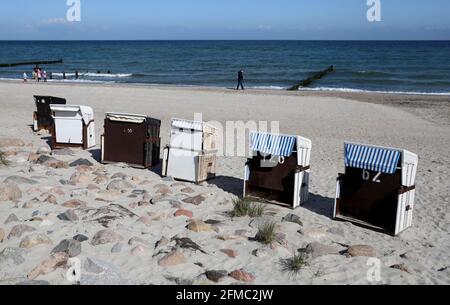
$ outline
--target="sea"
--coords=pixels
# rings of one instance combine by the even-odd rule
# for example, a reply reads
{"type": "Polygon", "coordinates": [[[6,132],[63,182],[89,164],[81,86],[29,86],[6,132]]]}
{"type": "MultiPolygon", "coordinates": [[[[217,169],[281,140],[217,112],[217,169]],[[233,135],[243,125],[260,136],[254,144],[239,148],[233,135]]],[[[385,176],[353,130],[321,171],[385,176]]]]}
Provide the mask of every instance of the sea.
{"type": "MultiPolygon", "coordinates": [[[[245,73],[244,85],[248,88],[283,90],[314,74],[333,65],[335,71],[301,90],[328,90],[350,92],[376,92],[436,95],[450,95],[450,41],[0,41],[0,64],[20,62],[56,60],[62,59],[64,63],[40,66],[50,74],[53,82],[125,83],[132,84],[193,86],[233,88],[236,84],[237,72],[242,68],[245,73]],[[76,71],[80,77],[75,77],[76,71]],[[65,72],[66,79],[62,79],[65,72]]],[[[21,79],[25,71],[30,79],[33,65],[0,68],[0,79],[21,79]]]]}

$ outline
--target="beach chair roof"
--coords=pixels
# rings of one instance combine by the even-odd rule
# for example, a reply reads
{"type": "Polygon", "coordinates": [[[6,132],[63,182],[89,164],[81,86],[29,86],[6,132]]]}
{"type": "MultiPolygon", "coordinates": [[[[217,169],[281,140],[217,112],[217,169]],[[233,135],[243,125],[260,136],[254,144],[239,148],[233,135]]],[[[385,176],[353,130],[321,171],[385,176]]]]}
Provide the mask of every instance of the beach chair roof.
{"type": "Polygon", "coordinates": [[[260,152],[274,156],[285,157],[290,157],[294,150],[295,145],[297,141],[297,136],[285,135],[274,134],[257,132],[252,132],[250,135],[250,146],[251,150],[260,152]]]}
{"type": "Polygon", "coordinates": [[[188,120],[178,119],[174,118],[176,119],[172,119],[172,126],[173,128],[188,129],[199,131],[203,131],[203,124],[205,123],[198,121],[192,121],[188,120]]]}
{"type": "Polygon", "coordinates": [[[82,117],[85,124],[89,124],[90,121],[94,119],[94,112],[92,108],[88,106],[80,105],[61,105],[51,104],[50,107],[52,111],[63,112],[79,112],[82,117]]]}
{"type": "Polygon", "coordinates": [[[403,151],[401,150],[390,148],[379,147],[361,144],[345,143],[345,166],[350,167],[368,170],[380,172],[388,174],[394,174],[396,171],[401,159],[403,151]]]}

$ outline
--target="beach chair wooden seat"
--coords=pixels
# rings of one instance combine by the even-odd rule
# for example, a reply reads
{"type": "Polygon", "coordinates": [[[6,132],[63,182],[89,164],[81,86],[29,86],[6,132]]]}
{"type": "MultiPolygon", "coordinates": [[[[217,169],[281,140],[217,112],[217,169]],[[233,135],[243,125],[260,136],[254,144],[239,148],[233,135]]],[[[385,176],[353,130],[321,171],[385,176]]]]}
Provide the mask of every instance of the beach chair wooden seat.
{"type": "Polygon", "coordinates": [[[288,135],[280,135],[274,134],[254,132],[250,134],[250,148],[253,153],[253,157],[248,160],[245,166],[244,193],[244,197],[254,198],[256,200],[280,205],[294,209],[308,201],[309,195],[310,160],[312,145],[312,141],[303,137],[288,135]]]}
{"type": "Polygon", "coordinates": [[[51,149],[59,149],[68,147],[72,147],[86,149],[96,146],[95,130],[94,113],[92,107],[77,105],[50,105],[52,116],[54,122],[51,131],[52,140],[51,145],[51,149]]]}
{"type": "Polygon", "coordinates": [[[351,143],[345,143],[345,174],[340,174],[337,180],[337,187],[334,214],[335,219],[349,222],[378,231],[393,235],[397,235],[412,226],[415,191],[415,180],[418,162],[417,155],[406,150],[351,143]]]}
{"type": "Polygon", "coordinates": [[[33,131],[37,132],[41,130],[45,130],[50,131],[53,124],[53,119],[51,113],[50,105],[53,104],[66,105],[66,99],[57,97],[47,96],[38,96],[34,96],[34,100],[37,110],[33,114],[33,131]]]}
{"type": "Polygon", "coordinates": [[[104,123],[104,133],[101,137],[101,161],[106,164],[113,163],[126,163],[132,167],[143,168],[150,168],[156,166],[160,163],[160,148],[161,142],[160,133],[161,121],[144,115],[119,113],[106,113],[104,123]]]}

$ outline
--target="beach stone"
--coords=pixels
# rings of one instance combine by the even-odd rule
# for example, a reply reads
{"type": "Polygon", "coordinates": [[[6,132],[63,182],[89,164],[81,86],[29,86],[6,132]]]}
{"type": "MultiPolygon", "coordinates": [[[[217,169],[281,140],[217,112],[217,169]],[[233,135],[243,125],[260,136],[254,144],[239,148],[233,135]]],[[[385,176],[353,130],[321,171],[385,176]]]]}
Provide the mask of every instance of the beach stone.
{"type": "Polygon", "coordinates": [[[171,189],[167,186],[166,185],[162,185],[158,187],[155,193],[160,195],[165,196],[169,195],[173,193],[171,189]]]}
{"type": "Polygon", "coordinates": [[[289,214],[282,218],[282,221],[288,222],[295,223],[301,226],[303,226],[303,223],[298,215],[293,214],[289,214]]]}
{"type": "Polygon", "coordinates": [[[105,271],[105,268],[101,266],[96,259],[95,259],[88,257],[85,261],[83,265],[84,270],[90,273],[99,274],[105,271]]]}
{"type": "Polygon", "coordinates": [[[131,250],[131,255],[136,256],[142,256],[146,254],[147,253],[147,249],[146,247],[142,245],[139,245],[135,247],[131,250]]]}
{"type": "Polygon", "coordinates": [[[79,219],[75,211],[73,210],[68,210],[63,213],[62,213],[57,216],[59,220],[66,221],[74,222],[79,220],[79,219]]]}
{"type": "Polygon", "coordinates": [[[11,176],[7,178],[2,182],[7,183],[24,184],[33,185],[39,183],[35,180],[34,180],[27,178],[19,176],[11,176]]]}
{"type": "Polygon", "coordinates": [[[62,206],[68,208],[86,208],[87,206],[86,202],[77,199],[73,199],[65,202],[62,206]]]}
{"type": "Polygon", "coordinates": [[[122,243],[118,243],[114,245],[111,250],[111,253],[118,253],[122,252],[123,248],[124,245],[122,243]]]}
{"type": "Polygon", "coordinates": [[[104,184],[108,183],[109,180],[107,176],[103,176],[104,175],[100,176],[97,176],[94,180],[95,183],[98,184],[104,184]]]}
{"type": "Polygon", "coordinates": [[[87,190],[95,192],[100,190],[100,189],[97,185],[93,184],[89,184],[86,188],[87,188],[87,190]]]}
{"type": "Polygon", "coordinates": [[[265,248],[260,248],[253,251],[252,254],[257,257],[260,258],[269,257],[267,256],[271,255],[271,252],[268,248],[264,247],[265,248]]]}
{"type": "Polygon", "coordinates": [[[371,246],[365,245],[355,245],[348,248],[347,254],[351,257],[377,257],[377,253],[376,249],[371,246]]]}
{"type": "Polygon", "coordinates": [[[186,260],[183,254],[180,250],[175,250],[161,258],[158,262],[158,264],[162,267],[172,267],[181,264],[185,264],[186,260]]]}
{"type": "Polygon", "coordinates": [[[301,229],[297,232],[304,236],[313,239],[319,239],[323,238],[327,236],[326,228],[320,227],[309,227],[311,228],[307,228],[301,229]]]}
{"type": "Polygon", "coordinates": [[[193,212],[188,210],[178,209],[180,210],[177,210],[174,214],[175,218],[176,217],[184,216],[189,218],[193,218],[193,212]]]}
{"type": "Polygon", "coordinates": [[[41,155],[36,162],[38,164],[44,165],[44,166],[56,169],[65,169],[69,168],[69,164],[66,162],[55,159],[57,158],[50,157],[46,155],[41,155]]]}
{"type": "Polygon", "coordinates": [[[195,193],[195,190],[189,187],[185,187],[187,188],[183,188],[181,191],[181,192],[189,194],[195,193]]]}
{"type": "Polygon", "coordinates": [[[18,286],[48,286],[51,284],[47,281],[43,280],[26,280],[28,281],[23,281],[16,284],[18,286]]]}
{"type": "Polygon", "coordinates": [[[226,241],[235,240],[243,239],[246,238],[240,235],[219,235],[218,234],[217,239],[224,241],[226,241]]]}
{"type": "Polygon", "coordinates": [[[161,247],[167,246],[170,242],[167,238],[163,236],[160,240],[156,242],[155,247],[155,249],[161,247]]]}
{"type": "MultiPolygon", "coordinates": [[[[28,159],[27,160],[28,162],[32,162],[35,163],[38,159],[40,155],[35,153],[29,153],[28,159]]],[[[29,168],[31,169],[31,167],[29,168]]],[[[31,172],[33,171],[29,171],[31,172]]]]}
{"type": "Polygon", "coordinates": [[[121,172],[118,172],[111,176],[111,179],[122,179],[124,180],[129,178],[130,177],[126,174],[121,172]]]}
{"type": "Polygon", "coordinates": [[[206,199],[203,195],[199,195],[194,197],[189,197],[185,199],[181,200],[185,203],[194,204],[192,205],[197,205],[197,206],[203,203],[206,199]]]}
{"type": "Polygon", "coordinates": [[[87,197],[91,194],[89,190],[87,189],[76,189],[71,192],[70,197],[87,197]]]}
{"type": "Polygon", "coordinates": [[[92,286],[101,285],[113,286],[120,285],[129,285],[130,281],[126,279],[119,269],[111,263],[103,261],[99,259],[92,257],[88,257],[83,265],[83,270],[80,281],[81,285],[88,285],[92,286]]]}
{"type": "Polygon", "coordinates": [[[90,239],[86,236],[82,234],[79,234],[73,237],[73,239],[77,241],[82,243],[83,242],[88,240],[90,239]]]}
{"type": "Polygon", "coordinates": [[[85,166],[93,166],[93,163],[86,159],[81,158],[79,159],[78,159],[74,161],[69,164],[70,167],[85,166]]]}
{"type": "Polygon", "coordinates": [[[96,193],[96,199],[97,201],[112,202],[116,201],[121,194],[119,191],[113,190],[108,190],[104,191],[100,191],[96,193]]]}
{"type": "Polygon", "coordinates": [[[61,148],[63,149],[59,149],[54,151],[53,152],[54,155],[67,156],[71,156],[75,153],[69,148],[61,148]]]}
{"type": "Polygon", "coordinates": [[[19,225],[15,225],[11,230],[8,236],[8,239],[16,238],[20,238],[25,233],[32,232],[36,230],[35,228],[27,225],[21,224],[17,224],[19,225]]]}
{"type": "Polygon", "coordinates": [[[52,254],[62,252],[67,253],[69,257],[75,257],[81,254],[81,242],[78,241],[73,239],[65,239],[60,242],[51,252],[52,254]]]}
{"type": "Polygon", "coordinates": [[[313,243],[308,244],[306,248],[305,249],[305,253],[310,254],[313,260],[314,259],[318,257],[330,255],[335,255],[339,254],[339,250],[337,247],[329,245],[325,245],[317,242],[313,242],[313,243]]]}
{"type": "Polygon", "coordinates": [[[191,220],[186,228],[194,232],[213,232],[214,230],[212,226],[203,222],[204,221],[198,220],[191,220]]]}
{"type": "Polygon", "coordinates": [[[43,234],[36,233],[38,234],[32,234],[27,236],[21,240],[19,247],[22,248],[28,249],[41,245],[52,245],[53,243],[49,237],[43,234]]]}
{"type": "Polygon", "coordinates": [[[106,229],[108,230],[102,230],[96,233],[91,242],[92,245],[95,246],[106,244],[119,242],[122,238],[121,236],[112,230],[106,229]]]}
{"type": "Polygon", "coordinates": [[[40,155],[50,154],[52,152],[50,147],[48,146],[42,146],[37,149],[36,153],[40,155]]]}
{"type": "Polygon", "coordinates": [[[153,220],[152,219],[150,216],[144,216],[140,217],[137,221],[138,222],[140,222],[148,226],[149,225],[151,224],[153,220]]]}
{"type": "Polygon", "coordinates": [[[74,173],[70,178],[69,183],[74,185],[79,184],[87,185],[91,183],[92,183],[92,179],[87,175],[78,173],[74,173]]]}
{"type": "Polygon", "coordinates": [[[6,220],[5,220],[4,224],[8,224],[14,222],[19,222],[19,221],[18,217],[14,214],[10,214],[6,220]]]}
{"type": "Polygon", "coordinates": [[[107,187],[107,190],[111,190],[120,191],[127,189],[133,188],[134,186],[126,180],[118,179],[110,182],[107,187]]]}
{"type": "Polygon", "coordinates": [[[67,254],[65,253],[54,253],[56,254],[51,255],[51,257],[43,262],[37,266],[30,272],[27,274],[28,279],[33,280],[37,278],[39,276],[48,274],[54,271],[59,267],[65,266],[66,265],[69,258],[67,254]]]}
{"type": "Polygon", "coordinates": [[[43,201],[50,204],[55,204],[56,206],[57,202],[57,199],[55,195],[50,194],[49,196],[43,201]]]}
{"type": "Polygon", "coordinates": [[[224,249],[220,250],[220,251],[225,254],[229,257],[231,258],[235,258],[238,257],[238,252],[232,249],[224,249]]]}
{"type": "Polygon", "coordinates": [[[133,246],[141,245],[143,246],[147,246],[148,242],[143,239],[139,237],[133,237],[129,239],[128,244],[128,245],[133,246]]]}
{"type": "Polygon", "coordinates": [[[8,183],[0,183],[0,202],[13,201],[17,201],[21,199],[22,197],[22,193],[20,189],[17,185],[16,183],[10,182],[8,183]]]}
{"type": "Polygon", "coordinates": [[[238,281],[244,282],[245,283],[249,283],[254,282],[256,278],[255,277],[254,275],[248,272],[243,269],[239,269],[232,272],[228,275],[238,281]]]}
{"type": "Polygon", "coordinates": [[[33,208],[33,207],[36,202],[37,201],[35,201],[31,200],[33,201],[29,201],[23,204],[22,207],[22,208],[26,209],[30,209],[33,208]]]}
{"type": "Polygon", "coordinates": [[[206,277],[211,281],[216,282],[214,283],[219,283],[221,279],[222,279],[228,276],[228,272],[225,270],[210,270],[205,272],[206,277]]]}
{"type": "Polygon", "coordinates": [[[21,255],[24,253],[24,249],[19,248],[7,247],[1,251],[0,254],[0,265],[4,263],[9,263],[7,262],[12,261],[14,265],[20,265],[25,262],[25,258],[21,255]]]}
{"type": "Polygon", "coordinates": [[[139,201],[137,204],[137,206],[142,207],[147,207],[151,205],[149,201],[139,201]]]}
{"type": "Polygon", "coordinates": [[[0,228],[0,243],[2,243],[5,238],[6,233],[5,233],[4,229],[0,228]]]}
{"type": "Polygon", "coordinates": [[[0,147],[4,147],[2,148],[9,147],[21,147],[25,146],[25,144],[22,140],[15,138],[3,138],[1,139],[0,140],[0,147]]]}
{"type": "Polygon", "coordinates": [[[411,274],[411,273],[408,268],[407,268],[405,264],[396,264],[389,267],[389,268],[402,271],[407,273],[411,274]]]}

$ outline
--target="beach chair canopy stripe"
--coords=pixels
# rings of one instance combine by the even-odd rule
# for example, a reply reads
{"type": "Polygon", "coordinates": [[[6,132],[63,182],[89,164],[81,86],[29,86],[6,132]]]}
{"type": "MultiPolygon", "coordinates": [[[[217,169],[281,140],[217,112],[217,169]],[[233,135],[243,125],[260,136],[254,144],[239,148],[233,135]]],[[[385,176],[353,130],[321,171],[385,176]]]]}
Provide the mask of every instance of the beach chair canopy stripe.
{"type": "Polygon", "coordinates": [[[286,157],[290,157],[292,155],[297,138],[296,136],[289,136],[272,134],[264,133],[258,133],[254,132],[250,134],[250,146],[251,150],[274,156],[286,157]]]}
{"type": "Polygon", "coordinates": [[[203,122],[190,121],[186,120],[177,119],[173,119],[172,122],[172,127],[175,128],[186,129],[190,129],[199,131],[203,131],[203,122]]]}
{"type": "Polygon", "coordinates": [[[401,151],[393,149],[369,146],[357,144],[345,143],[345,166],[350,167],[357,168],[380,172],[388,174],[393,174],[396,170],[400,160],[402,153],[401,151]]]}

